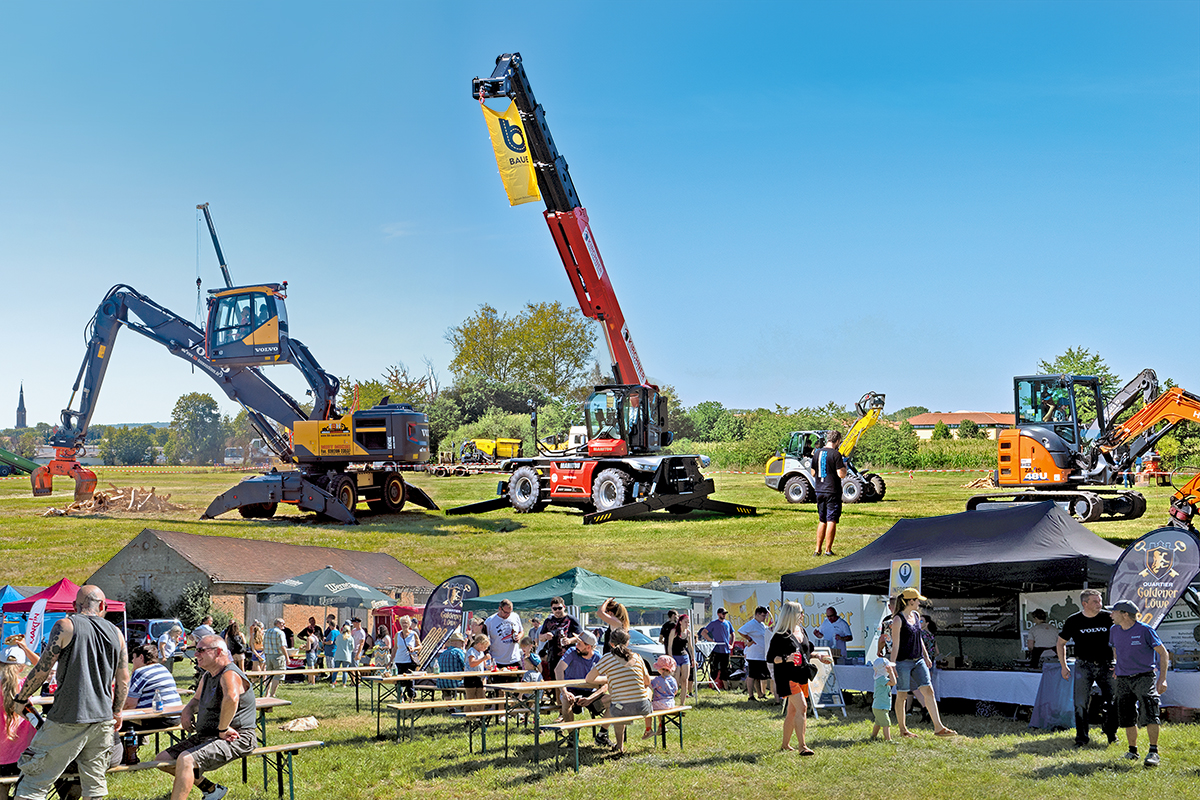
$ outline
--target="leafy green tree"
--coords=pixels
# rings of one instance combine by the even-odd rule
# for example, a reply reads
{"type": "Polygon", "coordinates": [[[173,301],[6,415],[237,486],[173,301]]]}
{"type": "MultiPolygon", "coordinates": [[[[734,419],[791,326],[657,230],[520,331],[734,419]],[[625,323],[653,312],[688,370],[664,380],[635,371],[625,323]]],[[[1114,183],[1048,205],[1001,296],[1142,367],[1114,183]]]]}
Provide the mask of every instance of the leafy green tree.
{"type": "Polygon", "coordinates": [[[741,441],[745,436],[745,423],[742,417],[726,410],[717,420],[712,427],[711,432],[712,438],[716,441],[728,442],[741,441]]]}
{"type": "Polygon", "coordinates": [[[958,426],[958,439],[962,440],[971,439],[983,439],[987,438],[986,431],[971,419],[963,419],[958,426]]]}
{"type": "Polygon", "coordinates": [[[713,429],[717,422],[726,411],[723,405],[717,401],[703,401],[687,412],[691,420],[695,433],[694,438],[698,441],[709,441],[714,440],[713,429]]]}
{"type": "Polygon", "coordinates": [[[885,415],[887,419],[894,421],[904,421],[914,416],[929,412],[929,409],[923,406],[909,406],[885,415]]]}
{"type": "Polygon", "coordinates": [[[126,617],[132,619],[146,619],[163,617],[165,612],[157,596],[151,592],[139,586],[134,588],[126,598],[126,617]]]}
{"type": "Polygon", "coordinates": [[[154,441],[144,427],[135,428],[108,426],[105,435],[100,444],[100,454],[105,465],[136,465],[154,463],[154,441]]]}
{"type": "Polygon", "coordinates": [[[166,447],[166,456],[170,463],[210,464],[221,459],[226,435],[225,427],[216,402],[211,395],[204,393],[190,393],[180,397],[175,404],[170,425],[170,434],[166,447]]]}
{"type": "Polygon", "coordinates": [[[168,616],[177,617],[189,631],[200,624],[205,616],[211,615],[214,619],[213,629],[220,631],[227,626],[231,618],[228,613],[218,610],[214,605],[208,590],[203,583],[197,581],[188,584],[179,597],[167,610],[168,616]]]}
{"type": "Polygon", "coordinates": [[[1086,347],[1070,348],[1050,361],[1039,361],[1037,367],[1040,374],[1069,374],[1087,376],[1094,376],[1100,379],[1102,395],[1106,398],[1111,397],[1123,386],[1119,376],[1112,372],[1099,354],[1093,354],[1086,347]]]}
{"type": "Polygon", "coordinates": [[[940,440],[950,440],[954,438],[948,425],[943,421],[939,419],[936,423],[933,429],[931,439],[935,441],[940,440]]]}
{"type": "Polygon", "coordinates": [[[488,304],[483,304],[474,314],[462,323],[447,330],[445,337],[453,348],[454,356],[449,367],[457,379],[469,376],[482,376],[499,383],[504,383],[516,377],[516,366],[518,358],[519,340],[515,321],[488,304]]]}
{"type": "MultiPolygon", "coordinates": [[[[1039,361],[1036,369],[1043,374],[1068,374],[1084,376],[1096,376],[1099,380],[1102,399],[1106,401],[1111,398],[1123,387],[1123,383],[1118,375],[1112,372],[1099,354],[1093,354],[1086,347],[1070,348],[1050,361],[1039,361]]],[[[1097,416],[1094,400],[1087,391],[1079,391],[1075,398],[1078,417],[1083,424],[1090,424],[1097,416]]],[[[1139,400],[1135,408],[1141,404],[1139,400]]]]}
{"type": "Polygon", "coordinates": [[[861,466],[869,464],[876,469],[891,467],[903,469],[911,469],[917,467],[917,456],[919,448],[919,439],[912,425],[905,421],[897,428],[882,424],[874,427],[867,431],[860,440],[854,454],[856,462],[861,466]]]}
{"type": "Polygon", "coordinates": [[[499,384],[526,382],[537,388],[542,395],[561,397],[576,389],[587,373],[597,335],[594,324],[575,309],[568,309],[557,301],[551,303],[528,303],[520,314],[511,318],[485,303],[468,320],[447,330],[446,337],[455,354],[449,366],[458,383],[468,376],[478,376],[499,384]]]}
{"type": "Polygon", "coordinates": [[[390,402],[420,404],[430,400],[430,376],[412,376],[404,363],[398,362],[397,364],[387,367],[381,379],[372,379],[364,381],[356,381],[348,376],[341,379],[341,386],[338,403],[342,408],[350,408],[354,406],[357,391],[358,409],[370,408],[380,403],[383,398],[388,397],[390,402]]]}

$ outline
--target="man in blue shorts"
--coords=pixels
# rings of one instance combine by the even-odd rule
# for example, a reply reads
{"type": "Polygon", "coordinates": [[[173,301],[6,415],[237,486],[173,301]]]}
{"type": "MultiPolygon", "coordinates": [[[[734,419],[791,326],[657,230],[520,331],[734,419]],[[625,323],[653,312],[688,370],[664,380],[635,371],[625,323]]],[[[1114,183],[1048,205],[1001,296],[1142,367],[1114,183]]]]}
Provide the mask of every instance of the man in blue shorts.
{"type": "Polygon", "coordinates": [[[825,555],[834,556],[833,546],[837,523],[840,519],[842,504],[842,482],[847,473],[842,455],[837,449],[842,437],[839,431],[834,430],[827,433],[826,446],[815,450],[812,456],[811,467],[815,485],[818,519],[816,549],[813,555],[820,556],[823,550],[825,555]]]}

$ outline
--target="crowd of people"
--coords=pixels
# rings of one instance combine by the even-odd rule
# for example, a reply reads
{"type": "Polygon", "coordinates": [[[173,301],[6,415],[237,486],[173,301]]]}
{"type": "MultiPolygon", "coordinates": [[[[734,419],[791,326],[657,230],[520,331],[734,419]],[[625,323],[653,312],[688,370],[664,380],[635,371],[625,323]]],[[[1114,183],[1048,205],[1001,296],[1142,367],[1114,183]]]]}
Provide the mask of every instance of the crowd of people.
{"type": "MultiPolygon", "coordinates": [[[[291,647],[302,650],[306,666],[328,668],[334,685],[347,667],[365,663],[402,675],[420,668],[422,642],[416,623],[406,615],[368,636],[357,617],[339,626],[331,613],[323,629],[312,616],[307,627],[294,636],[280,617],[267,629],[255,620],[245,635],[235,620],[219,635],[208,617],[192,633],[197,670],[195,694],[184,704],[170,668],[181,631],[168,631],[160,640],[127,647],[120,630],[103,618],[107,602],[98,587],[84,586],[75,601],[75,612],[55,623],[41,658],[19,635],[9,637],[0,660],[0,775],[20,775],[15,797],[42,800],[74,763],[82,796],[104,796],[108,766],[138,762],[139,729],[179,723],[190,735],[154,757],[173,777],[171,800],[182,800],[195,786],[206,800],[220,800],[226,790],[203,775],[256,747],[255,700],[248,671],[285,669],[291,647]],[[59,687],[40,727],[28,702],[54,672],[59,687]],[[123,711],[152,708],[166,711],[147,722],[123,721],[123,711]],[[249,652],[251,668],[242,670],[249,652]]],[[[604,627],[587,631],[556,596],[546,620],[532,618],[527,631],[509,600],[501,600],[494,615],[467,619],[467,635],[453,631],[436,657],[436,686],[447,697],[484,698],[484,672],[510,670],[517,681],[557,680],[568,684],[557,692],[558,721],[569,721],[585,709],[594,718],[638,717],[681,704],[695,685],[696,641],[707,642],[710,678],[730,681],[730,654],[740,646],[745,658],[745,688],[750,701],[774,699],[784,704],[781,750],[813,756],[805,733],[810,685],[823,665],[844,659],[854,633],[832,607],[813,633],[831,649],[818,651],[805,627],[802,605],[785,601],[776,622],[762,605],[736,632],[724,607],[694,635],[689,614],[670,611],[658,634],[666,652],[650,665],[631,649],[629,611],[611,597],[596,612],[604,627]]],[[[1128,745],[1124,758],[1139,759],[1139,726],[1147,729],[1146,767],[1159,764],[1159,696],[1165,691],[1169,654],[1154,630],[1138,620],[1138,606],[1124,599],[1105,610],[1100,592],[1091,588],[1080,593],[1080,610],[1056,630],[1054,644],[1063,680],[1073,680],[1076,746],[1089,746],[1092,690],[1098,687],[1103,721],[1100,728],[1111,745],[1123,727],[1128,745]],[[1073,667],[1065,651],[1074,644],[1073,667]]],[[[873,665],[872,738],[892,741],[892,711],[900,739],[917,737],[908,724],[910,694],[921,704],[938,738],[959,735],[942,722],[930,677],[937,650],[930,620],[919,612],[925,598],[913,588],[894,596],[881,626],[873,665]]],[[[627,726],[613,721],[611,739],[604,726],[592,729],[597,743],[624,753],[627,726]]],[[[1029,639],[1038,656],[1050,648],[1047,637],[1035,634],[1029,639]]],[[[277,676],[265,684],[272,697],[280,685],[277,676]]],[[[648,719],[642,737],[656,734],[648,719]]]]}

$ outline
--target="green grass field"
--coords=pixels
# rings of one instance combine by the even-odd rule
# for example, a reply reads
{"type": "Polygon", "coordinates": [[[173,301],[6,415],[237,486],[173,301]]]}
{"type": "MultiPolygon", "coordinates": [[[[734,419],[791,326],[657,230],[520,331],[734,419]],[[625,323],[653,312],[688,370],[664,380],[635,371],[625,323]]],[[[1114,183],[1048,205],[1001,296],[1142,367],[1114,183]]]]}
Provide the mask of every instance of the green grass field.
{"type": "MultiPolygon", "coordinates": [[[[744,694],[703,693],[699,709],[688,715],[686,749],[657,750],[635,738],[629,755],[619,759],[590,749],[579,777],[531,762],[529,736],[519,735],[517,756],[506,762],[502,753],[468,754],[465,733],[446,722],[425,720],[414,743],[376,741],[374,715],[355,712],[350,690],[287,684],[279,694],[295,703],[275,717],[269,742],[323,739],[329,746],[298,758],[298,798],[363,800],[405,796],[603,798],[793,797],[816,794],[838,798],[1064,798],[1193,796],[1200,781],[1200,725],[1166,725],[1162,739],[1164,763],[1156,772],[1120,759],[1121,746],[1075,751],[1070,733],[1030,733],[1020,721],[948,714],[947,723],[965,735],[955,740],[935,740],[928,725],[916,726],[922,738],[890,745],[869,742],[869,710],[852,707],[848,721],[830,717],[810,724],[809,743],[819,754],[813,759],[778,752],[781,720],[777,707],[743,702],[744,694]],[[278,732],[280,720],[312,714],[321,722],[318,731],[296,734],[278,732]]],[[[237,482],[235,474],[198,471],[137,472],[99,469],[100,484],[151,486],[194,510],[166,516],[126,515],[41,518],[41,510],[71,501],[71,482],[59,479],[53,498],[32,499],[27,480],[0,480],[0,532],[6,557],[0,563],[0,582],[40,586],[66,576],[80,583],[144,527],[390,553],[435,583],[458,572],[475,576],[485,594],[522,587],[577,565],[635,584],[665,575],[675,580],[776,580],[782,573],[813,566],[814,506],[789,506],[756,475],[717,474],[718,498],[759,506],[758,517],[664,516],[583,528],[579,514],[564,509],[520,516],[504,511],[476,517],[449,517],[421,510],[372,517],[363,506],[360,526],[326,525],[286,512],[270,522],[249,522],[236,515],[202,523],[197,517],[212,497],[237,482]]],[[[862,547],[899,519],[958,512],[973,491],[962,487],[974,473],[887,475],[889,487],[885,502],[846,507],[836,548],[841,556],[862,547]]],[[[495,477],[415,479],[443,508],[489,497],[494,491],[495,477]]],[[[1146,489],[1150,508],[1141,521],[1092,524],[1091,529],[1120,546],[1164,522],[1169,488],[1146,489]]],[[[166,776],[136,774],[112,779],[112,797],[157,798],[167,794],[166,776]]],[[[232,787],[230,797],[269,797],[258,789],[241,787],[235,765],[214,775],[232,787]]]]}

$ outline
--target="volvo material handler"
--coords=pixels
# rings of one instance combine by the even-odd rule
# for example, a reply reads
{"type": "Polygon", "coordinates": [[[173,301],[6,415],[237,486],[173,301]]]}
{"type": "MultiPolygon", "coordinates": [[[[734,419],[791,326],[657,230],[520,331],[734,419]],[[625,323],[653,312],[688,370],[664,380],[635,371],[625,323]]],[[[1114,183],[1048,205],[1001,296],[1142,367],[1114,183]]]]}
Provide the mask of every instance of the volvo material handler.
{"type": "MultiPolygon", "coordinates": [[[[814,450],[825,446],[827,430],[792,431],[785,449],[767,461],[765,481],[767,486],[783,493],[787,502],[792,504],[815,502],[815,482],[811,468],[811,455],[814,450]]],[[[882,415],[885,399],[883,394],[868,392],[856,404],[858,418],[839,446],[847,471],[847,476],[843,481],[842,503],[875,502],[882,500],[886,492],[886,484],[882,476],[872,472],[862,473],[852,462],[851,455],[864,433],[876,424],[882,415]]]]}
{"type": "Polygon", "coordinates": [[[584,403],[587,442],[578,446],[556,451],[540,446],[537,457],[508,460],[504,466],[512,470],[509,480],[498,483],[498,498],[449,510],[448,514],[476,513],[510,506],[520,513],[541,511],[548,503],[570,504],[585,509],[584,524],[596,524],[662,509],[678,515],[699,509],[728,514],[753,515],[756,508],[711,499],[714,482],[701,474],[703,456],[659,454],[674,438],[667,428],[667,400],[647,378],[593,236],[564,159],[556,149],[541,106],[536,102],[519,53],[501,55],[490,78],[472,80],[472,96],[482,104],[485,99],[508,97],[514,101],[520,113],[540,192],[546,205],[545,218],[583,313],[601,323],[615,381],[613,385],[597,386],[584,403]]]}
{"type": "Polygon", "coordinates": [[[408,405],[383,402],[376,407],[351,413],[335,406],[340,381],[322,369],[307,347],[290,335],[285,306],[286,283],[233,287],[206,203],[203,208],[226,286],[210,291],[205,331],[127,285],[116,285],[106,294],[84,332],[88,348],[59,427],[50,438],[56,457],[31,475],[34,496],[50,495],[53,475],[68,475],[76,479],[75,500],[90,499],[96,488],[96,475],[78,462],[119,329],[126,327],[161,345],[211,378],[227,395],[246,410],[250,423],[281,461],[295,468],[251,477],[216,498],[202,515],[205,520],[236,508],[245,518],[270,518],[281,501],[344,523],[355,523],[354,508],[361,498],[375,511],[399,511],[407,500],[433,510],[438,508],[422,490],[405,482],[397,468],[429,461],[429,428],[427,416],[408,405]],[[314,407],[309,413],[260,371],[262,364],[294,364],[309,385],[314,407]],[[289,437],[281,434],[274,423],[289,431],[289,437]],[[78,394],[79,409],[70,409],[78,394]]]}
{"type": "MultiPolygon", "coordinates": [[[[997,469],[992,475],[998,487],[1009,490],[977,495],[968,500],[967,511],[997,503],[1055,501],[1084,523],[1103,519],[1137,519],[1146,511],[1146,499],[1140,492],[1115,486],[1139,458],[1182,421],[1200,422],[1200,397],[1175,386],[1161,393],[1155,371],[1147,368],[1106,403],[1102,399],[1099,379],[1093,376],[1063,375],[1018,376],[1014,380],[1016,427],[999,432],[997,469]],[[1145,405],[1122,423],[1115,420],[1133,407],[1140,397],[1145,405]]],[[[1181,488],[1172,502],[1172,518],[1195,508],[1195,486],[1181,488]]]]}

